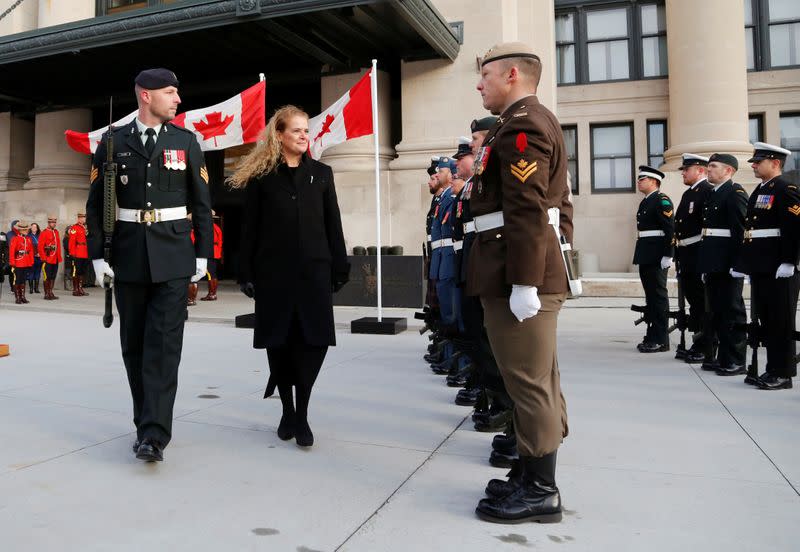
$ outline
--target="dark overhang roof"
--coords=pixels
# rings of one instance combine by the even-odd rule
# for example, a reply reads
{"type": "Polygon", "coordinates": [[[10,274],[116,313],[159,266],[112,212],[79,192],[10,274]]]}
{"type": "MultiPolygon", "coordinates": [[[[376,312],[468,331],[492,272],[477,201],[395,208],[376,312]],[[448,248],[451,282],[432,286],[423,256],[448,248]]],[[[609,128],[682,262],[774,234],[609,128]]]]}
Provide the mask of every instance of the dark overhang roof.
{"type": "Polygon", "coordinates": [[[259,0],[189,0],[56,26],[0,38],[0,111],[27,105],[50,106],[93,105],[92,88],[99,88],[96,100],[112,92],[104,83],[114,83],[129,94],[133,75],[144,67],[164,66],[174,69],[184,85],[187,77],[209,93],[252,84],[258,72],[266,72],[268,82],[302,82],[319,77],[320,73],[345,72],[367,66],[373,57],[384,63],[406,60],[436,58],[455,59],[459,50],[458,40],[448,24],[428,0],[259,0]],[[255,10],[242,11],[249,3],[255,10]]]}

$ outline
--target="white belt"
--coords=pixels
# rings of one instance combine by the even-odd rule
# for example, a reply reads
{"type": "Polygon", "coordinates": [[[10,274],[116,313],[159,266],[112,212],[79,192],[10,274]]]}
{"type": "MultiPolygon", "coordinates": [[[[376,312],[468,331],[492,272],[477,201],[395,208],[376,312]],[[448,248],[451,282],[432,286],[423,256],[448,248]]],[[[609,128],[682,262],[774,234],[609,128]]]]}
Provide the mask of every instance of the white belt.
{"type": "Polygon", "coordinates": [[[780,229],[756,229],[745,231],[744,236],[745,239],[761,238],[776,237],[780,237],[781,233],[780,229]]]}
{"type": "Polygon", "coordinates": [[[142,223],[163,222],[184,219],[187,217],[187,210],[185,206],[180,207],[144,210],[134,209],[128,209],[122,208],[118,209],[117,221],[142,223]]]}
{"type": "Polygon", "coordinates": [[[473,222],[477,232],[481,232],[490,230],[504,226],[503,211],[497,211],[489,214],[475,216],[473,222]]]}
{"type": "Polygon", "coordinates": [[[704,228],[702,234],[705,238],[706,236],[717,237],[726,237],[731,238],[731,233],[730,229],[710,228],[704,228]]]}
{"type": "Polygon", "coordinates": [[[442,239],[434,241],[431,244],[432,250],[435,250],[441,247],[453,246],[453,240],[450,238],[445,238],[447,239],[442,239]]]}
{"type": "Polygon", "coordinates": [[[699,234],[682,240],[678,240],[676,244],[680,247],[684,247],[700,242],[702,239],[702,234],[699,234]]]}
{"type": "Polygon", "coordinates": [[[645,231],[638,231],[638,238],[655,237],[664,237],[666,233],[662,230],[649,230],[645,231]]]}
{"type": "Polygon", "coordinates": [[[454,251],[460,251],[463,247],[463,240],[453,241],[453,247],[454,251]]]}
{"type": "Polygon", "coordinates": [[[463,224],[463,233],[466,234],[471,233],[476,231],[476,226],[474,221],[470,221],[463,224]]]}

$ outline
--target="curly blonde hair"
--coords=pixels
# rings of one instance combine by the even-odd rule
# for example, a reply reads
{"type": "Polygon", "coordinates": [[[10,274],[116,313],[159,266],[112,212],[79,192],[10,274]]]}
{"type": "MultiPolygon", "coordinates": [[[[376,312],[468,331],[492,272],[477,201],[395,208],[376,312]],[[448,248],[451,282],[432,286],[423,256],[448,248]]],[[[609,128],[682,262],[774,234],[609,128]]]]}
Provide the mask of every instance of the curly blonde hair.
{"type": "Polygon", "coordinates": [[[301,116],[308,119],[308,114],[301,109],[293,105],[287,105],[278,109],[269,120],[263,133],[262,138],[254,149],[238,162],[233,173],[227,180],[230,187],[235,189],[244,188],[251,179],[270,172],[283,160],[280,143],[277,133],[284,131],[289,120],[295,116],[301,116]]]}

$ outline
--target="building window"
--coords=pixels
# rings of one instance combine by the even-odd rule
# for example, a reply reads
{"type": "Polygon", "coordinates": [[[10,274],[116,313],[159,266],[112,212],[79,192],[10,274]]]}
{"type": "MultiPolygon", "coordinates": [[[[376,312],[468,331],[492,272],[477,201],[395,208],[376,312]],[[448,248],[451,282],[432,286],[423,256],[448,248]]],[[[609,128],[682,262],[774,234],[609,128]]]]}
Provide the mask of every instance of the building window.
{"type": "Polygon", "coordinates": [[[624,8],[615,9],[590,11],[586,13],[588,73],[588,81],[593,82],[626,79],[630,78],[628,32],[628,10],[624,8]]]}
{"type": "Polygon", "coordinates": [[[576,82],[575,13],[564,13],[556,16],[555,20],[556,46],[556,60],[557,82],[567,84],[576,82]]]}
{"type": "Polygon", "coordinates": [[[667,75],[667,57],[666,26],[665,5],[648,4],[640,6],[640,10],[642,37],[642,76],[647,77],[659,77],[667,75]]]}
{"type": "Polygon", "coordinates": [[[763,122],[763,114],[751,114],[749,117],[749,141],[752,143],[764,141],[763,122]]]}
{"type": "Polygon", "coordinates": [[[771,67],[788,67],[800,65],[800,4],[795,0],[768,0],[769,28],[769,48],[771,60],[771,67]]]}
{"type": "Polygon", "coordinates": [[[792,113],[788,114],[781,114],[780,120],[781,146],[791,151],[792,155],[788,157],[785,166],[784,171],[795,170],[800,170],[800,113],[792,113]]]}
{"type": "Polygon", "coordinates": [[[572,125],[570,126],[562,126],[562,130],[567,156],[567,164],[569,175],[571,182],[571,190],[574,195],[577,195],[579,191],[578,180],[578,168],[577,145],[577,126],[572,125]]]}
{"type": "Polygon", "coordinates": [[[633,155],[633,127],[631,123],[591,125],[592,190],[596,192],[629,192],[634,190],[633,155]]]}
{"type": "Polygon", "coordinates": [[[800,66],[800,3],[795,0],[744,0],[746,44],[747,48],[747,66],[749,70],[766,70],[776,68],[788,68],[800,66]]]}
{"type": "Polygon", "coordinates": [[[558,9],[555,16],[557,80],[559,85],[578,84],[662,77],[667,76],[666,20],[664,2],[651,0],[644,1],[630,0],[626,2],[567,2],[577,7],[558,9]]]}
{"type": "Polygon", "coordinates": [[[648,166],[655,168],[659,168],[664,162],[664,153],[667,148],[667,125],[666,121],[648,121],[648,166]]]}

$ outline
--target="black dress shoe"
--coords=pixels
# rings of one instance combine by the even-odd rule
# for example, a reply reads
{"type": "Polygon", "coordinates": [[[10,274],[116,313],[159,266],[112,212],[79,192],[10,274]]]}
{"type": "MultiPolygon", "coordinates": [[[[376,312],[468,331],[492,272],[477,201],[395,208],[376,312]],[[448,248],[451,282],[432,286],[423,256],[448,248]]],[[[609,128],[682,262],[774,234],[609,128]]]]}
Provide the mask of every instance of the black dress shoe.
{"type": "Polygon", "coordinates": [[[705,360],[704,360],[700,368],[704,371],[715,371],[720,368],[720,366],[717,360],[711,360],[713,361],[705,360]]]}
{"type": "Polygon", "coordinates": [[[298,446],[305,447],[309,447],[313,446],[314,442],[314,437],[312,432],[307,422],[298,422],[295,431],[295,439],[298,446]]]}
{"type": "Polygon", "coordinates": [[[145,437],[138,448],[136,455],[136,458],[149,462],[163,461],[163,445],[156,441],[145,437]]]}
{"type": "Polygon", "coordinates": [[[760,381],[767,376],[767,372],[757,376],[753,376],[748,373],[744,380],[745,384],[754,386],[758,386],[760,381]]]}
{"type": "Polygon", "coordinates": [[[762,390],[771,390],[790,389],[793,387],[792,378],[781,377],[770,374],[768,374],[759,380],[758,387],[762,390]]]}
{"type": "Polygon", "coordinates": [[[526,522],[556,523],[562,520],[562,507],[560,494],[555,482],[555,453],[540,458],[528,457],[520,457],[523,472],[520,483],[507,495],[497,498],[484,499],[479,502],[476,513],[481,519],[495,523],[514,524],[526,522]]]}
{"type": "Polygon", "coordinates": [[[508,495],[520,485],[522,480],[522,469],[518,458],[511,462],[510,471],[505,475],[509,480],[497,479],[493,479],[488,482],[485,492],[490,498],[501,498],[508,495]]]}
{"type": "Polygon", "coordinates": [[[669,344],[649,343],[643,343],[638,346],[639,352],[644,353],[653,353],[669,351],[669,344]]]}
{"type": "Polygon", "coordinates": [[[137,452],[140,445],[140,441],[137,439],[138,440],[134,441],[132,448],[133,452],[135,453],[137,452]]]}
{"type": "Polygon", "coordinates": [[[497,433],[503,431],[510,420],[512,416],[511,410],[507,410],[494,414],[490,414],[487,418],[476,421],[474,427],[476,431],[481,432],[497,433]]]}
{"type": "Polygon", "coordinates": [[[516,436],[515,434],[508,435],[506,434],[499,434],[495,435],[492,441],[492,446],[493,450],[497,450],[505,452],[515,448],[517,443],[516,436]]]}
{"type": "Polygon", "coordinates": [[[467,388],[459,390],[456,396],[455,400],[455,404],[463,406],[474,406],[477,404],[478,398],[481,392],[481,388],[471,388],[467,387],[467,388]]]}
{"type": "Polygon", "coordinates": [[[285,441],[291,439],[295,436],[295,420],[293,416],[282,415],[279,425],[277,429],[277,434],[280,439],[285,441]]]}
{"type": "Polygon", "coordinates": [[[449,387],[458,387],[462,388],[466,386],[468,379],[468,375],[462,371],[453,375],[448,375],[446,381],[446,385],[449,387]]]}
{"type": "Polygon", "coordinates": [[[686,363],[694,364],[697,363],[701,363],[705,361],[705,354],[701,352],[688,350],[684,359],[686,363]]]}
{"type": "Polygon", "coordinates": [[[683,347],[679,345],[676,349],[676,351],[675,358],[679,360],[684,360],[687,358],[689,351],[688,351],[683,347]]]}
{"type": "Polygon", "coordinates": [[[741,365],[735,364],[730,364],[730,365],[718,367],[715,372],[719,376],[732,376],[744,374],[747,372],[746,368],[742,363],[741,365]]]}
{"type": "Polygon", "coordinates": [[[513,447],[512,449],[500,451],[501,450],[492,450],[489,460],[491,466],[501,468],[511,468],[514,461],[518,459],[517,447],[513,447]]]}

